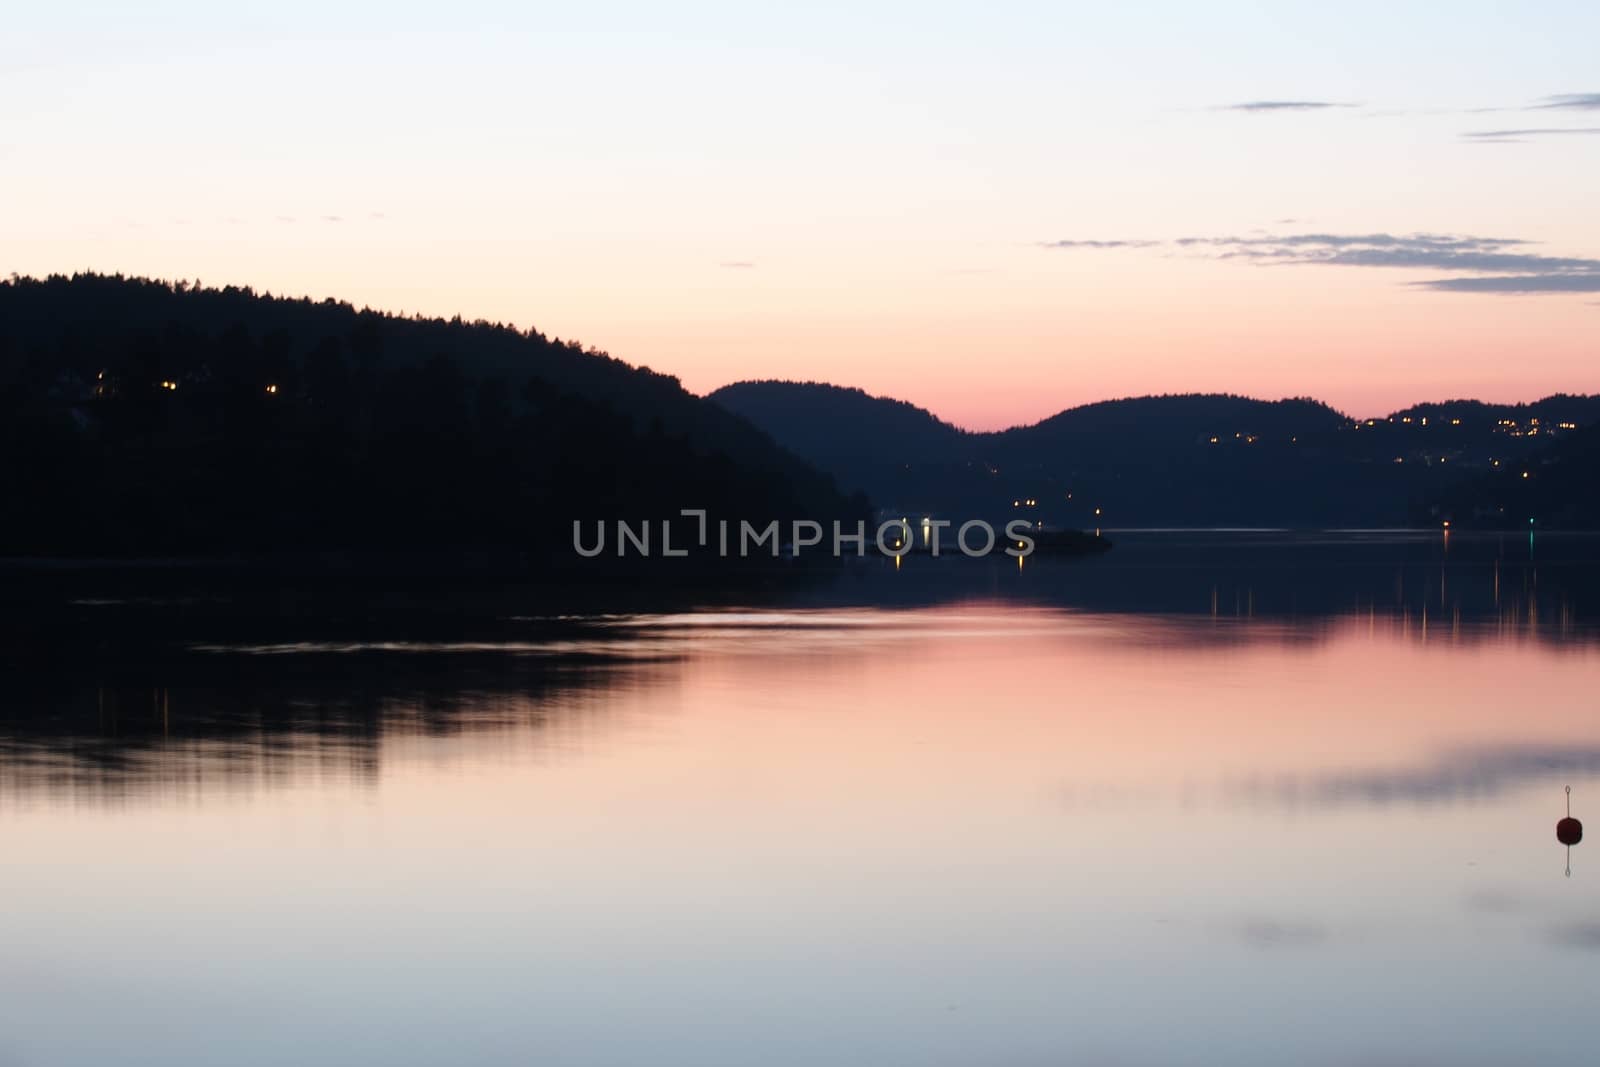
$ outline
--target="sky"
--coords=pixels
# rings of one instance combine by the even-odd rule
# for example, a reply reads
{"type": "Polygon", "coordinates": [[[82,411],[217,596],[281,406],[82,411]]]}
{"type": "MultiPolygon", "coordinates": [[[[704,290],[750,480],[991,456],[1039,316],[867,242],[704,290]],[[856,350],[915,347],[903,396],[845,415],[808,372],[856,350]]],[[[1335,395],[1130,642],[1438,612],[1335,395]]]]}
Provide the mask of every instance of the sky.
{"type": "Polygon", "coordinates": [[[649,4],[208,4],[60,3],[14,9],[0,38],[0,273],[119,272],[340,299],[387,310],[492,319],[579,341],[678,377],[695,393],[753,377],[823,380],[911,400],[967,428],[1000,428],[1108,397],[1190,391],[1315,396],[1362,417],[1426,399],[1526,400],[1558,391],[1600,393],[1600,71],[1594,63],[1600,5],[1570,4],[649,4]]]}

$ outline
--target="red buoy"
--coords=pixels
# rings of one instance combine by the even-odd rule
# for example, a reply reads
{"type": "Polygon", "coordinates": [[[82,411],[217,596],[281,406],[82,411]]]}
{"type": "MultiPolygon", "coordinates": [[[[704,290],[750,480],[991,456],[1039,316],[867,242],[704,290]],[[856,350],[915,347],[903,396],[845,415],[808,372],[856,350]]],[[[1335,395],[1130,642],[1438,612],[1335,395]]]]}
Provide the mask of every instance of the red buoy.
{"type": "Polygon", "coordinates": [[[1581,822],[1570,815],[1570,797],[1571,789],[1569,785],[1566,789],[1567,799],[1567,816],[1558,822],[1556,830],[1557,838],[1560,843],[1569,847],[1581,843],[1583,830],[1581,822]]]}
{"type": "Polygon", "coordinates": [[[1568,847],[1568,862],[1566,874],[1570,877],[1571,872],[1570,863],[1570,851],[1571,847],[1580,843],[1582,839],[1583,831],[1581,822],[1570,815],[1570,799],[1571,789],[1569,785],[1566,789],[1567,799],[1567,816],[1558,822],[1556,828],[1556,835],[1558,842],[1568,847]]]}

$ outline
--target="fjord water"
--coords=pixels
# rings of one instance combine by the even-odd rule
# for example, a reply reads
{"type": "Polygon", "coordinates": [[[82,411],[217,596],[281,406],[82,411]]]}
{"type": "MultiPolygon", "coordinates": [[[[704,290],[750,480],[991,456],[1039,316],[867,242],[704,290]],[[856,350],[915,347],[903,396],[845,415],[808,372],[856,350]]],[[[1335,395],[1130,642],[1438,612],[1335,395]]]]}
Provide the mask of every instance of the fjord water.
{"type": "MultiPolygon", "coordinates": [[[[1600,977],[1600,855],[1554,841],[1570,783],[1576,816],[1600,811],[1600,645],[1586,609],[1596,573],[1590,542],[1557,543],[1550,563],[1501,538],[1449,556],[1438,537],[1127,537],[1103,560],[1007,564],[916,560],[785,597],[730,607],[549,618],[534,596],[493,634],[400,636],[369,620],[375,635],[185,636],[182,649],[141,666],[89,667],[8,693],[0,755],[0,1063],[1103,1064],[1492,1064],[1587,1060],[1592,996],[1600,977]]],[[[82,615],[119,610],[117,598],[79,597],[82,615]]]]}

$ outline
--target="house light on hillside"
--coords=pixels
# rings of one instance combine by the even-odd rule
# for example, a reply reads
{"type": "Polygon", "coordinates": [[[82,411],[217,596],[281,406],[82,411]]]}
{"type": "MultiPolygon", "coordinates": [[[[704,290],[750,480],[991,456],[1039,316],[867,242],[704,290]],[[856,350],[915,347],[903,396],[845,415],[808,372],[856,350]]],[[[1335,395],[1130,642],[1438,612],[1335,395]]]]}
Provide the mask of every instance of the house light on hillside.
{"type": "Polygon", "coordinates": [[[1461,419],[1457,417],[1450,420],[1450,425],[1455,426],[1461,425],[1461,419]]]}
{"type": "Polygon", "coordinates": [[[265,391],[269,394],[276,394],[278,391],[278,386],[275,384],[269,384],[265,387],[265,391]]]}
{"type": "Polygon", "coordinates": [[[170,380],[163,380],[159,383],[159,387],[165,390],[174,391],[178,387],[177,382],[170,380]]]}

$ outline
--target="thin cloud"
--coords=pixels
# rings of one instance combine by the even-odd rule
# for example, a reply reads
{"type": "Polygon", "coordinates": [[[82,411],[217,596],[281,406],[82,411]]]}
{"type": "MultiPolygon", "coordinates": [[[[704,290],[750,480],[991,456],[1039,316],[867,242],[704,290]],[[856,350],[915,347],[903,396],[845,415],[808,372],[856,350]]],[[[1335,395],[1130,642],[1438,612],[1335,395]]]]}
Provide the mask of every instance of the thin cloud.
{"type": "Polygon", "coordinates": [[[757,265],[752,261],[722,261],[719,266],[726,269],[753,269],[757,265]]]}
{"type": "Polygon", "coordinates": [[[1529,106],[1526,110],[1600,110],[1600,93],[1578,93],[1574,94],[1557,94],[1544,97],[1540,103],[1529,106]]]}
{"type": "Polygon", "coordinates": [[[1552,136],[1587,135],[1600,134],[1600,127],[1549,127],[1545,128],[1521,128],[1463,132],[1462,140],[1474,143],[1521,143],[1529,138],[1552,136]]]}
{"type": "Polygon", "coordinates": [[[1118,240],[1065,240],[1040,242],[1040,247],[1060,249],[1093,249],[1098,250],[1124,248],[1143,248],[1156,246],[1162,242],[1150,240],[1136,240],[1120,239],[1118,240]]]}
{"type": "Polygon", "coordinates": [[[1232,111],[1251,113],[1264,113],[1290,111],[1312,111],[1329,109],[1350,108],[1361,106],[1353,103],[1315,100],[1254,100],[1218,106],[1217,110],[1232,111]]]}
{"type": "Polygon", "coordinates": [[[1521,293],[1600,293],[1600,271],[1593,273],[1565,273],[1451,278],[1435,279],[1411,283],[1419,287],[1446,292],[1492,293],[1512,294],[1521,293]]]}
{"type": "Polygon", "coordinates": [[[1186,236],[1165,241],[1100,239],[1041,242],[1041,247],[1062,250],[1089,250],[1160,247],[1219,260],[1240,260],[1263,266],[1326,266],[1443,271],[1455,276],[1411,282],[1416,287],[1449,292],[1506,293],[1600,293],[1600,258],[1547,255],[1534,250],[1533,242],[1518,238],[1426,233],[1394,234],[1380,232],[1363,234],[1308,233],[1277,235],[1186,236]]]}

